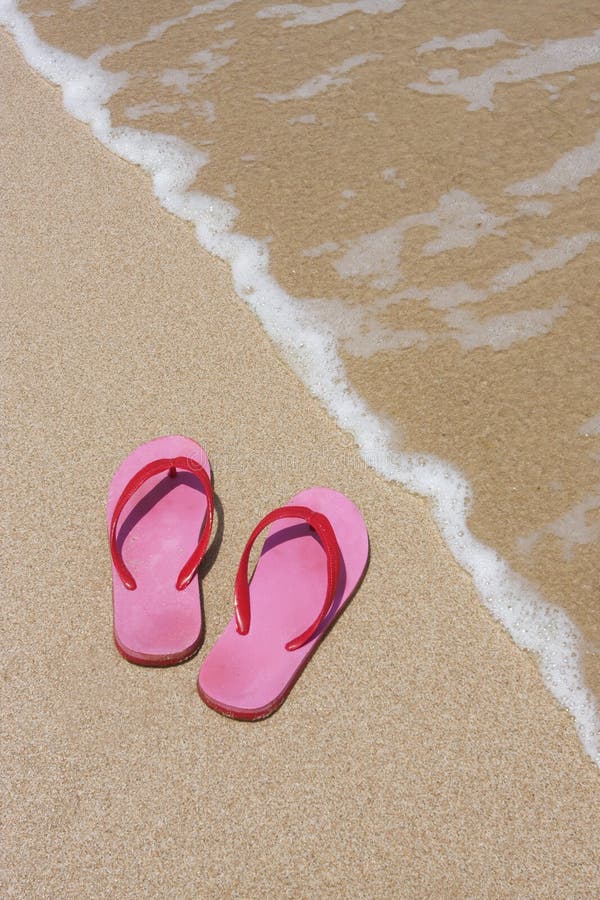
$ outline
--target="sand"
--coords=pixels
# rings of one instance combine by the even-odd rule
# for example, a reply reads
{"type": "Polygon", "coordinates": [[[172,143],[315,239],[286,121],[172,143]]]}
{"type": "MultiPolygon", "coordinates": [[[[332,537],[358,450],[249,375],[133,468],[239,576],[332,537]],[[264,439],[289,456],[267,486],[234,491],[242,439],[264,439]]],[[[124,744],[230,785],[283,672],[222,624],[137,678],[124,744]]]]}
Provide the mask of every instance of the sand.
{"type": "Polygon", "coordinates": [[[599,775],[580,747],[571,720],[547,694],[535,665],[483,608],[469,579],[454,563],[439,537],[425,502],[383,481],[361,464],[353,446],[283,363],[248,309],[234,296],[225,267],[198,249],[190,228],[159,209],[144,175],[110,154],[62,110],[58,93],[28,69],[6,34],[0,36],[2,165],[0,171],[2,266],[4,558],[2,635],[3,791],[1,891],[17,897],[334,897],[597,896],[599,775]],[[322,483],[344,490],[360,505],[370,530],[373,557],[363,588],[322,645],[279,713],[264,722],[244,725],[209,711],[196,696],[195,679],[201,660],[231,614],[233,573],[248,532],[259,517],[306,485],[322,483]],[[207,626],[204,646],[195,660],[169,670],[142,669],[125,663],[112,645],[110,571],[104,520],[105,495],[112,472],[129,449],[157,434],[183,432],[203,442],[212,460],[223,525],[203,581],[207,626]]]}
{"type": "MultiPolygon", "coordinates": [[[[534,0],[526,5],[488,0],[393,4],[396,13],[339,15],[318,26],[294,27],[294,6],[267,17],[263,1],[219,5],[174,23],[190,11],[184,4],[170,3],[171,24],[156,41],[144,37],[167,13],[146,0],[107,0],[78,9],[67,3],[33,22],[38,34],[49,43],[85,57],[104,45],[103,69],[131,75],[107,104],[113,124],[174,135],[209,155],[194,187],[239,209],[236,230],[269,243],[271,270],[282,286],[334,325],[349,384],[373,409],[398,426],[402,450],[429,453],[451,463],[473,486],[474,499],[468,525],[477,538],[493,548],[548,601],[564,610],[583,637],[582,663],[586,682],[600,704],[600,619],[598,615],[600,529],[599,436],[588,433],[586,423],[599,414],[600,342],[597,277],[600,260],[600,164],[573,163],[572,153],[600,153],[600,108],[597,15],[585,0],[534,0]],[[557,167],[570,173],[561,185],[549,175],[557,167]],[[578,53],[563,50],[570,41],[579,41],[578,53]]],[[[44,11],[46,0],[32,0],[27,9],[44,11]]]]}

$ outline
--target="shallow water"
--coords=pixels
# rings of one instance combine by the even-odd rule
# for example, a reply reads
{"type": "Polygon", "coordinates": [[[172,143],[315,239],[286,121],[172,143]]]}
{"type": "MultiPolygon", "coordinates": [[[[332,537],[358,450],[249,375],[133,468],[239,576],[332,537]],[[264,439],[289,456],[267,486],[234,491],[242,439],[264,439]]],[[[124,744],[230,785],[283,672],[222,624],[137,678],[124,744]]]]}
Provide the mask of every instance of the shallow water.
{"type": "Polygon", "coordinates": [[[600,340],[597,275],[600,258],[600,29],[589,4],[535,0],[526,6],[453,0],[428,6],[408,0],[286,4],[231,0],[191,4],[161,3],[81,0],[21,3],[36,31],[4,0],[0,12],[32,64],[64,87],[66,108],[90,123],[99,139],[153,173],[155,192],[168,209],[195,222],[200,243],[230,262],[237,290],[255,309],[296,370],[357,439],[363,454],[384,474],[432,497],[435,516],[456,558],[472,573],[483,600],[521,645],[537,652],[545,683],[574,715],[586,751],[600,759],[595,698],[600,697],[599,550],[600,542],[600,340]],[[48,44],[72,56],[47,52],[48,44]]]}

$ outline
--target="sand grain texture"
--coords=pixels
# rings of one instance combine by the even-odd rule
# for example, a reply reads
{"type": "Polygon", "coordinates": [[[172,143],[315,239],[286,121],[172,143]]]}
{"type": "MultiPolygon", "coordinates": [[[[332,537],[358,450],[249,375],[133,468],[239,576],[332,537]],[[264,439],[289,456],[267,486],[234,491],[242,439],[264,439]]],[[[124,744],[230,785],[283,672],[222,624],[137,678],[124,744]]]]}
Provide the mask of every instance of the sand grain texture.
{"type": "Polygon", "coordinates": [[[27,68],[8,36],[0,34],[2,164],[0,168],[2,267],[4,560],[2,622],[3,802],[0,892],[13,897],[332,897],[597,896],[599,775],[584,755],[570,719],[549,697],[535,666],[483,609],[467,576],[457,568],[439,538],[425,503],[364,470],[351,444],[280,360],[253,316],[233,294],[225,267],[199,250],[190,228],[159,209],[144,175],[111,155],[62,110],[58,93],[27,68]],[[231,613],[233,573],[246,536],[259,516],[311,482],[327,484],[348,492],[362,509],[370,530],[373,560],[361,591],[319,650],[284,706],[272,719],[252,725],[225,720],[202,706],[194,686],[199,663],[231,613]],[[157,434],[184,432],[204,443],[213,463],[224,522],[220,553],[204,580],[207,638],[197,660],[170,670],[146,670],[127,664],[113,648],[104,502],[111,473],[131,447],[157,434]]]}

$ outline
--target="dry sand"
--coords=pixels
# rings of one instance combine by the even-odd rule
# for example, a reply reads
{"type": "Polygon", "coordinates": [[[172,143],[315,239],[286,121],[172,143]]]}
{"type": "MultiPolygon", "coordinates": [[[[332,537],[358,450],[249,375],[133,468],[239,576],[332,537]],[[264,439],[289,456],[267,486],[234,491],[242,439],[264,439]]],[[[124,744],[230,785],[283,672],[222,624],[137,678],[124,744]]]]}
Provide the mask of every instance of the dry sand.
{"type": "Polygon", "coordinates": [[[360,464],[353,447],[279,358],[250,312],[233,293],[226,268],[198,249],[191,228],[159,209],[144,175],[110,154],[62,110],[58,93],[28,69],[8,37],[0,34],[2,166],[0,170],[4,376],[4,540],[2,642],[3,779],[2,894],[17,897],[335,897],[596,896],[600,859],[598,774],[578,743],[571,720],[547,694],[533,660],[493,621],[441,542],[424,501],[380,480],[360,464]],[[194,689],[198,665],[231,613],[233,573],[246,536],[259,516],[311,482],[331,485],[349,493],[362,509],[370,530],[373,560],[361,591],[315,656],[282,709],[269,720],[251,725],[223,719],[203,706],[194,689]],[[128,450],[157,434],[186,432],[205,444],[214,467],[223,525],[219,554],[203,577],[207,633],[199,658],[171,670],[140,669],[125,662],[112,646],[110,573],[103,506],[111,473],[128,450]]]}

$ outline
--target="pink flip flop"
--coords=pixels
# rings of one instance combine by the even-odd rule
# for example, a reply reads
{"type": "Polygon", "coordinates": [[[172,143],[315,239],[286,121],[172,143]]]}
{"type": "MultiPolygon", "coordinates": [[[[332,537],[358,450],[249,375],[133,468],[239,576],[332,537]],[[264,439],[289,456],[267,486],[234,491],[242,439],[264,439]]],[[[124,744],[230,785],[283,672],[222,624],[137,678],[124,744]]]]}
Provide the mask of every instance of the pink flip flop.
{"type": "Polygon", "coordinates": [[[212,527],[214,504],[210,466],[204,449],[193,440],[180,436],[170,436],[156,439],[140,446],[124,460],[112,479],[108,495],[107,516],[112,563],[113,591],[114,639],[121,654],[131,662],[152,666],[168,666],[189,658],[198,650],[202,635],[202,615],[199,580],[195,575],[207,548],[212,527]]]}
{"type": "Polygon", "coordinates": [[[333,489],[314,487],[297,494],[288,505],[268,514],[255,528],[242,555],[235,585],[235,614],[207,656],[198,676],[198,693],[208,706],[227,716],[247,720],[266,718],[282,704],[317,646],[358,587],[366,568],[369,554],[368,533],[360,512],[348,498],[333,489]],[[249,586],[248,563],[252,545],[262,530],[271,525],[249,586]]]}

